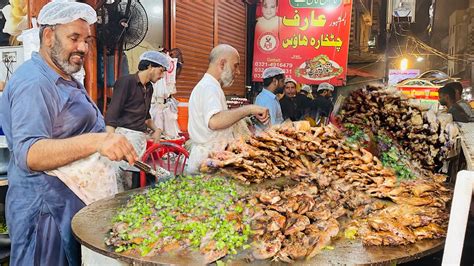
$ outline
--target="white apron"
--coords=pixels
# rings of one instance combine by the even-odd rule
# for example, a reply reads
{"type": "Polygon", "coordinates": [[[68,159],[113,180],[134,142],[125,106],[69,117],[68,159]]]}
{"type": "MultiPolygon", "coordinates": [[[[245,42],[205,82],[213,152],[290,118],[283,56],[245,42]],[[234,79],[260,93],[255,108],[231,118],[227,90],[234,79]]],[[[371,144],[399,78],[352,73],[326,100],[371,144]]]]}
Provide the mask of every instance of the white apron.
{"type": "Polygon", "coordinates": [[[82,200],[87,205],[98,200],[115,195],[118,191],[116,178],[119,172],[118,164],[111,161],[98,153],[94,153],[88,157],[50,171],[46,171],[47,174],[56,176],[82,200]]]}
{"type": "MultiPolygon", "coordinates": [[[[46,171],[47,174],[56,176],[67,186],[87,205],[98,200],[115,195],[117,193],[124,190],[123,179],[127,172],[119,169],[140,171],[124,161],[120,162],[114,162],[103,156],[98,153],[95,153],[85,158],[78,160],[69,164],[50,171],[46,171]]],[[[146,147],[146,137],[145,133],[118,127],[115,132],[119,134],[123,134],[132,144],[140,158],[144,154],[146,147]]]]}

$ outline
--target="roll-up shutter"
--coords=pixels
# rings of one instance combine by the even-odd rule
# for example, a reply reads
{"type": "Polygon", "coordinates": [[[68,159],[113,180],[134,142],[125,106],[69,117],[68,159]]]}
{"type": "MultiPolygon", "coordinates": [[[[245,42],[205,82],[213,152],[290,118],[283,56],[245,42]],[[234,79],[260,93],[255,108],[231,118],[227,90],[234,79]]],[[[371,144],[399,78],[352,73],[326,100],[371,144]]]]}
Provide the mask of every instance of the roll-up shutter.
{"type": "Polygon", "coordinates": [[[240,57],[240,70],[241,74],[237,77],[232,86],[224,89],[225,95],[245,95],[246,43],[246,8],[242,1],[216,0],[215,1],[209,0],[198,1],[190,0],[172,0],[171,9],[172,17],[171,36],[171,48],[179,48],[183,51],[184,61],[183,70],[177,82],[177,97],[188,98],[192,90],[202,77],[206,71],[208,66],[208,57],[210,52],[215,45],[222,43],[226,43],[232,45],[239,51],[240,57]]]}
{"type": "Polygon", "coordinates": [[[214,2],[210,0],[197,1],[191,0],[186,1],[180,0],[175,0],[175,28],[174,45],[172,42],[172,48],[178,47],[183,51],[184,63],[182,71],[177,83],[177,97],[183,97],[188,98],[193,88],[203,76],[207,69],[208,65],[208,56],[214,44],[214,2]]]}
{"type": "Polygon", "coordinates": [[[246,27],[246,7],[242,1],[217,0],[218,2],[217,8],[218,20],[217,24],[218,26],[218,40],[219,44],[222,43],[230,44],[237,49],[240,55],[240,75],[237,75],[232,86],[224,89],[225,95],[237,95],[241,96],[245,95],[245,84],[246,62],[246,38],[247,34],[246,27]]]}

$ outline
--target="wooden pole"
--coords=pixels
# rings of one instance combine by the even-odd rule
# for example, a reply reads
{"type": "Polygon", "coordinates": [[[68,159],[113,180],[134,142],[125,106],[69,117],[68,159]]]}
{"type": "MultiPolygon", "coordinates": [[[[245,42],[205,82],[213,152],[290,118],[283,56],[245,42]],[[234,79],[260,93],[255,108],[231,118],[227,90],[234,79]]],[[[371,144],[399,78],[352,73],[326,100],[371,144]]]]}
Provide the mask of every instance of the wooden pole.
{"type": "Polygon", "coordinates": [[[170,0],[170,31],[169,36],[171,37],[170,40],[170,48],[175,48],[176,46],[176,1],[178,0],[170,0]]]}
{"type": "MultiPolygon", "coordinates": [[[[96,39],[97,35],[96,25],[95,24],[91,26],[91,32],[94,39],[89,47],[89,52],[85,59],[84,66],[86,74],[85,77],[84,84],[87,91],[92,100],[97,103],[98,93],[98,71],[97,63],[98,65],[97,54],[97,43],[96,39]]],[[[99,2],[102,3],[105,1],[95,0],[86,0],[85,3],[89,4],[95,9],[99,8],[99,2]]]]}
{"type": "Polygon", "coordinates": [[[108,89],[107,82],[108,84],[107,75],[108,67],[107,69],[108,63],[107,50],[104,46],[103,48],[103,54],[102,52],[103,64],[103,92],[102,96],[103,100],[103,109],[102,114],[105,116],[106,111],[107,107],[108,89]]]}
{"type": "MultiPolygon", "coordinates": [[[[84,85],[89,95],[93,101],[97,103],[98,95],[98,88],[97,84],[98,80],[97,70],[98,72],[97,63],[97,42],[95,37],[89,46],[89,51],[85,59],[84,65],[86,76],[85,74],[84,85]]],[[[92,36],[96,36],[96,26],[91,24],[91,32],[92,36]]]]}
{"type": "Polygon", "coordinates": [[[28,27],[32,29],[32,25],[31,21],[33,17],[37,17],[39,13],[39,12],[43,6],[50,2],[49,0],[28,0],[27,4],[28,6],[28,13],[27,11],[28,17],[28,27]]]}

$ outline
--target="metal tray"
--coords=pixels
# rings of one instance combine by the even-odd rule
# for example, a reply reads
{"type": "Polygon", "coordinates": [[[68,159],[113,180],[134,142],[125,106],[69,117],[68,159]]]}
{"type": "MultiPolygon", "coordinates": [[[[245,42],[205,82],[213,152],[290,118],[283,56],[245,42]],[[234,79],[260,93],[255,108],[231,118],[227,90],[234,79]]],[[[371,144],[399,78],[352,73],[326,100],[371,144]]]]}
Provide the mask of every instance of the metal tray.
{"type": "MultiPolygon", "coordinates": [[[[75,215],[72,220],[72,227],[73,233],[81,244],[94,251],[109,257],[132,264],[147,265],[175,264],[180,265],[203,265],[204,261],[201,255],[194,252],[161,254],[157,256],[147,257],[142,257],[138,254],[134,255],[125,255],[120,253],[116,253],[106,246],[104,242],[104,238],[112,227],[112,218],[116,213],[117,209],[123,206],[133,194],[144,192],[143,188],[121,193],[109,198],[98,201],[84,208],[75,215]]],[[[401,263],[411,261],[436,252],[442,249],[444,245],[444,239],[430,240],[419,241],[411,245],[391,247],[376,246],[370,247],[364,247],[359,239],[352,241],[342,238],[333,241],[331,245],[336,248],[333,250],[324,250],[315,257],[307,261],[300,261],[295,264],[309,265],[329,265],[340,264],[344,265],[348,264],[352,265],[357,264],[365,265],[374,264],[390,265],[396,263],[401,263]]],[[[231,264],[241,265],[249,263],[249,257],[247,252],[243,252],[231,258],[231,264]]],[[[256,265],[268,265],[273,263],[268,260],[263,260],[251,262],[256,265]]],[[[280,182],[270,182],[274,185],[280,182]]]]}

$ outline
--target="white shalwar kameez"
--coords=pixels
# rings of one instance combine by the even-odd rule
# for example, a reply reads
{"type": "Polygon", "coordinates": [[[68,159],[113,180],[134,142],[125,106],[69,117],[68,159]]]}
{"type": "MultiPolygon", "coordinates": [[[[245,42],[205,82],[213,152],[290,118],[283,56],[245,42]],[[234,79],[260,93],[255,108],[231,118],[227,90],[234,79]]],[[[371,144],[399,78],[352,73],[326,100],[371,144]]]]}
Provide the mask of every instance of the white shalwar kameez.
{"type": "Polygon", "coordinates": [[[208,125],[211,117],[215,114],[228,109],[225,96],[220,84],[212,75],[206,73],[192,91],[189,102],[189,110],[188,129],[192,145],[188,162],[187,171],[189,174],[198,173],[201,162],[207,158],[210,151],[215,150],[223,149],[229,140],[233,139],[233,127],[220,130],[211,130],[208,125]]]}

